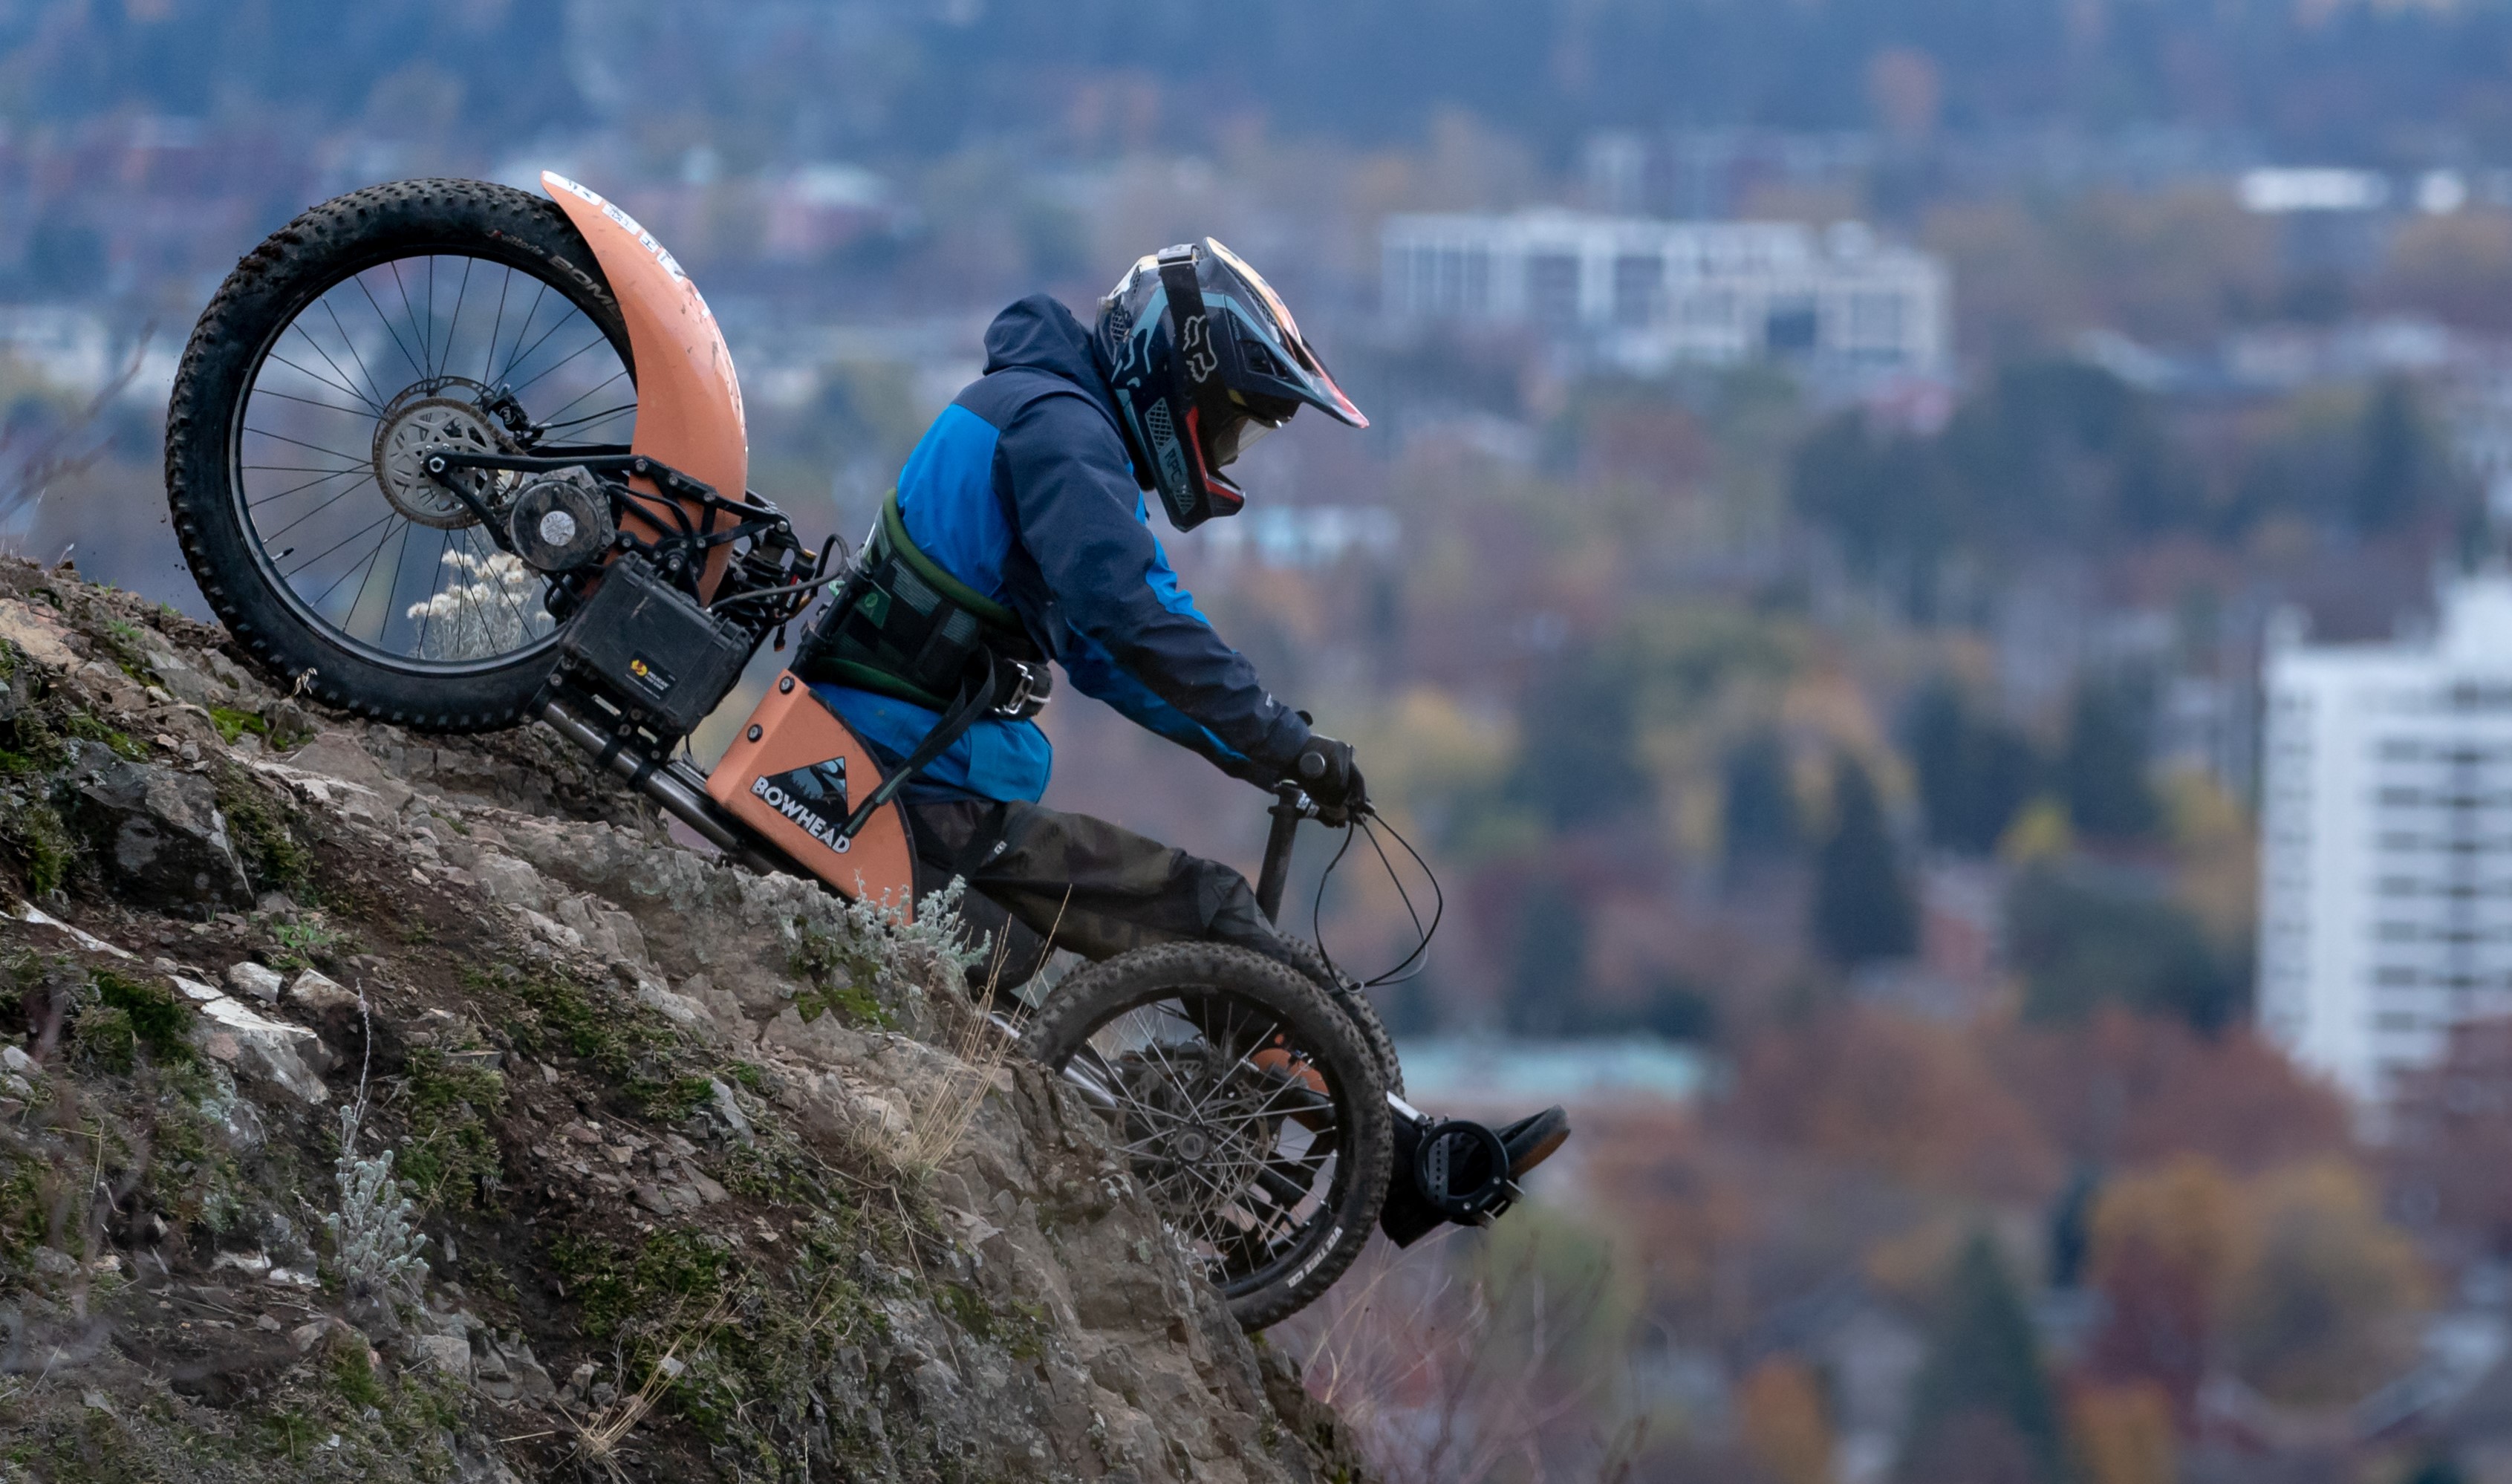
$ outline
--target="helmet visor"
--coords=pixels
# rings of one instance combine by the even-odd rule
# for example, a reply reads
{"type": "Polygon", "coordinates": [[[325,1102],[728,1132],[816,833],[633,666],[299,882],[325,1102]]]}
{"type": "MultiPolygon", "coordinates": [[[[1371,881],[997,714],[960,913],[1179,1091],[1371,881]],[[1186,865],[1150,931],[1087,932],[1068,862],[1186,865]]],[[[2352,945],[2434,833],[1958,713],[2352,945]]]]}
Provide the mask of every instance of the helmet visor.
{"type": "Polygon", "coordinates": [[[1270,421],[1254,414],[1242,412],[1221,421],[1206,441],[1206,455],[1208,466],[1214,469],[1229,467],[1256,444],[1279,429],[1288,419],[1270,421]]]}
{"type": "Polygon", "coordinates": [[[1299,330],[1287,306],[1260,273],[1216,239],[1205,238],[1205,244],[1216,257],[1239,278],[1277,330],[1283,346],[1312,385],[1317,405],[1330,415],[1351,426],[1367,427],[1368,420],[1343,392],[1299,330]]]}

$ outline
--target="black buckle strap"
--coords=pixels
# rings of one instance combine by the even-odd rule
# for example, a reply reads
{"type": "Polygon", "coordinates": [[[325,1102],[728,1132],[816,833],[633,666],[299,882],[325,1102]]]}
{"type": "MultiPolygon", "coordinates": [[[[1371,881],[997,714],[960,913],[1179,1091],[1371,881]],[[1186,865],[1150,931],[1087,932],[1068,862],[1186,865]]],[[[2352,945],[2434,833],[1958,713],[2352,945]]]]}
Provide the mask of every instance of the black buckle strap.
{"type": "Polygon", "coordinates": [[[1164,251],[1157,260],[1166,297],[1172,332],[1171,371],[1182,400],[1210,408],[1225,399],[1212,379],[1219,367],[1209,315],[1197,275],[1197,250],[1190,245],[1164,251]]]}

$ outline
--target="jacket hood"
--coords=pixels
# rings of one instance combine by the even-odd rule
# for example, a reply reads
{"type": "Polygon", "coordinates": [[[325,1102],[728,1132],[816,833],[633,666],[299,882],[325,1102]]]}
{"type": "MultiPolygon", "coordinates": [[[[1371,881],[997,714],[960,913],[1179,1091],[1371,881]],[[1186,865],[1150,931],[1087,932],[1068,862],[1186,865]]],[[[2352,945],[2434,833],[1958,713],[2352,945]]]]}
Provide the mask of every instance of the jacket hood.
{"type": "Polygon", "coordinates": [[[987,373],[1019,367],[1042,370],[1073,382],[1104,403],[1110,394],[1090,334],[1066,305],[1046,293],[1038,293],[1022,298],[1004,309],[991,324],[985,337],[987,373]]]}

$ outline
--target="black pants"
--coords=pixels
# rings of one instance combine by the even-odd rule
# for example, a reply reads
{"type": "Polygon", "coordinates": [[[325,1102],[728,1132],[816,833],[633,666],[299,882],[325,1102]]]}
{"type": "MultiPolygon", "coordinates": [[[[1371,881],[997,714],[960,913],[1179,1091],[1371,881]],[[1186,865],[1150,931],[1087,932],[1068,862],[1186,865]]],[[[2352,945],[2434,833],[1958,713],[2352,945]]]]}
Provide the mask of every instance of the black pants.
{"type": "Polygon", "coordinates": [[[1057,811],[1033,803],[911,791],[905,802],[915,839],[919,896],[962,878],[969,888],[962,912],[971,926],[997,936],[988,962],[971,971],[976,983],[993,974],[999,988],[1017,988],[1042,965],[1050,944],[1097,961],[1137,947],[1176,941],[1221,941],[1280,957],[1279,940],[1244,877],[1228,866],[1195,856],[1091,816],[1057,811]]]}

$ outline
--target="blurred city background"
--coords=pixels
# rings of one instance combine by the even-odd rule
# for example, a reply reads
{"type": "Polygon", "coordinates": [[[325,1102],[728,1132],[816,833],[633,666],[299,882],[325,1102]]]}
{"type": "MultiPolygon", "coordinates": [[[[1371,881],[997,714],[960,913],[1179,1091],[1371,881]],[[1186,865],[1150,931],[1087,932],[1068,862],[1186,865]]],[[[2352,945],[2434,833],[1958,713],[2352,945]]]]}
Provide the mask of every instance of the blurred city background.
{"type": "MultiPolygon", "coordinates": [[[[1267,272],[1374,423],[1361,435],[1305,419],[1249,456],[1247,513],[1164,543],[1206,609],[1282,694],[1345,737],[1444,887],[1445,918],[1426,969],[1380,992],[1418,1101],[1445,1109],[1568,1101],[1581,1132],[1502,1228],[1374,1259],[1297,1327],[1277,1333],[1399,1480],[1637,1479],[1962,1484],[2512,1480],[2512,4],[2492,0],[842,0],[709,5],[690,0],[5,0],[0,19],[0,534],[12,551],[203,612],[166,526],[160,458],[164,400],[192,319],[242,252],[318,199],[395,176],[568,175],[620,201],[690,269],[726,327],[749,399],[755,486],[807,530],[859,533],[925,422],[977,369],[991,313],[1040,288],[1083,311],[1139,253],[1209,232],[1267,272]]],[[[1045,714],[1059,750],[1050,801],[1252,866],[1264,799],[1072,696],[1045,714]]],[[[1317,834],[1291,893],[1341,962],[1373,972],[1411,946],[1407,905],[1359,848],[1318,890],[1332,840],[1317,834]]]]}

